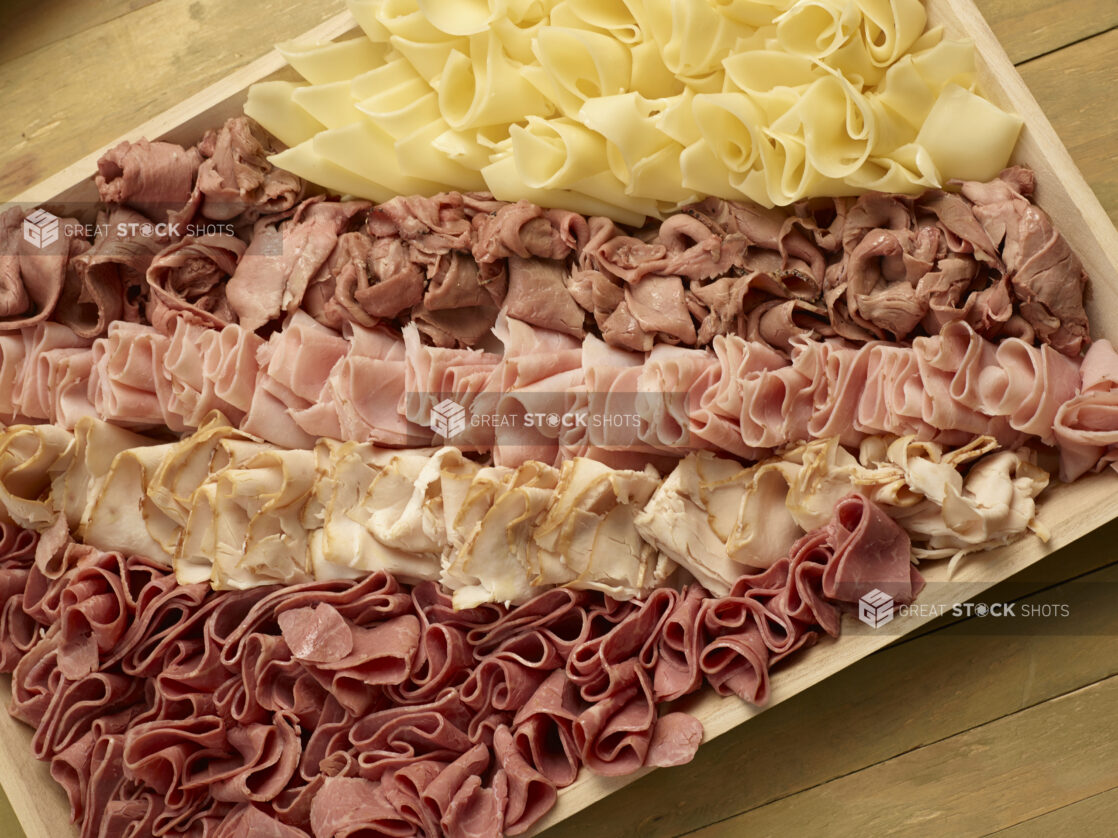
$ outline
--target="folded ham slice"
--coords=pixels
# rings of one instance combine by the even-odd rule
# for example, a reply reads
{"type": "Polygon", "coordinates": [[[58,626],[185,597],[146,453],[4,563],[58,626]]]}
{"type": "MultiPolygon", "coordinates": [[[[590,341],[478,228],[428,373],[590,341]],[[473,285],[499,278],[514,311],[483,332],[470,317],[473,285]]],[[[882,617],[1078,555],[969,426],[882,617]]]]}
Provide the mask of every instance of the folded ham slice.
{"type": "Polygon", "coordinates": [[[120,321],[110,324],[107,336],[93,342],[93,366],[88,385],[91,399],[100,417],[130,427],[145,427],[165,425],[173,430],[184,430],[186,426],[169,408],[172,397],[171,383],[163,362],[171,339],[148,326],[120,321]]]}
{"type": "Polygon", "coordinates": [[[73,348],[52,351],[46,354],[48,392],[50,396],[50,418],[52,422],[68,429],[73,429],[83,417],[97,417],[96,409],[89,397],[89,380],[92,376],[93,362],[93,349],[73,348]]]}
{"type": "MultiPolygon", "coordinates": [[[[86,340],[57,323],[42,333],[57,335],[32,354],[21,339],[0,338],[0,381],[11,381],[17,400],[0,406],[9,417],[48,418],[70,425],[89,413],[133,426],[195,427],[214,408],[250,432],[282,446],[310,448],[322,436],[398,446],[431,444],[434,407],[450,399],[465,421],[445,440],[470,451],[491,452],[502,467],[535,460],[555,465],[581,455],[616,468],[640,470],[649,462],[663,472],[692,450],[715,450],[753,461],[798,441],[836,436],[848,447],[877,435],[914,436],[946,446],[963,446],[977,435],[990,434],[1004,447],[1017,448],[1032,438],[1045,445],[1075,444],[1073,436],[1055,434],[1058,412],[1082,390],[1083,362],[1014,337],[991,343],[962,321],[947,323],[938,335],[917,338],[911,347],[875,341],[857,347],[845,341],[793,338],[790,360],[768,345],[733,336],[715,338],[712,351],[659,345],[648,355],[620,350],[591,335],[582,341],[502,315],[494,328],[504,353],[424,345],[418,324],[405,326],[403,339],[387,329],[346,324],[341,334],[298,310],[266,342],[240,324],[204,329],[185,302],[183,309],[168,310],[164,330],[116,320],[86,355],[86,340]]],[[[1078,447],[1077,458],[1102,449],[1078,447]]]]}
{"type": "Polygon", "coordinates": [[[0,420],[8,424],[15,424],[19,418],[27,419],[17,411],[18,401],[16,387],[16,382],[19,377],[26,375],[27,347],[26,332],[18,331],[16,332],[0,332],[0,420]]]}
{"type": "Polygon", "coordinates": [[[236,838],[236,836],[259,836],[259,838],[308,838],[308,833],[297,827],[285,823],[275,816],[254,805],[246,803],[236,807],[224,817],[213,833],[214,838],[236,838]]]}
{"type": "Polygon", "coordinates": [[[1095,341],[1084,357],[1080,373],[1080,380],[1075,397],[1060,406],[1055,418],[1055,434],[1060,447],[1060,478],[1067,483],[1092,469],[1100,469],[1118,461],[1118,382],[1118,354],[1108,340],[1095,341]]]}
{"type": "Polygon", "coordinates": [[[256,356],[263,342],[260,338],[236,325],[231,325],[219,331],[205,328],[184,317],[174,318],[174,328],[164,356],[164,365],[170,381],[170,398],[166,407],[169,412],[181,418],[187,427],[200,427],[209,413],[217,409],[234,423],[242,422],[249,407],[259,371],[256,356]]]}
{"type": "Polygon", "coordinates": [[[315,415],[311,405],[319,399],[330,371],[346,352],[346,342],[336,333],[322,326],[303,312],[297,311],[286,328],[275,333],[257,352],[260,373],[250,406],[242,427],[247,431],[286,446],[310,448],[315,437],[303,427],[300,418],[304,412],[311,411],[306,420],[314,431],[325,430],[329,435],[338,436],[336,426],[322,425],[322,418],[315,415]]]}
{"type": "MultiPolygon", "coordinates": [[[[405,363],[403,387],[397,403],[397,411],[418,428],[431,428],[433,408],[447,399],[462,407],[467,415],[483,414],[489,409],[496,394],[491,390],[501,359],[500,355],[479,350],[427,346],[422,343],[418,328],[413,323],[403,328],[404,359],[405,363]]],[[[468,425],[451,440],[464,450],[492,448],[495,436],[493,427],[468,425]]]]}
{"type": "Polygon", "coordinates": [[[497,465],[514,466],[531,459],[556,464],[562,442],[559,420],[575,402],[573,395],[586,380],[582,362],[582,344],[569,335],[546,329],[535,328],[526,323],[501,315],[493,332],[504,345],[503,361],[495,370],[486,389],[494,393],[493,411],[501,420],[495,428],[494,458],[497,465]],[[547,417],[554,417],[555,424],[548,424],[547,417]]]}
{"type": "Polygon", "coordinates": [[[14,410],[24,416],[45,419],[55,417],[54,401],[56,396],[61,398],[62,394],[51,389],[52,381],[61,384],[59,366],[65,364],[65,359],[80,353],[83,357],[82,363],[88,364],[90,357],[88,353],[91,342],[78,336],[74,332],[58,323],[41,322],[33,328],[25,328],[21,333],[23,340],[23,360],[13,382],[11,394],[14,410]]]}
{"type": "MultiPolygon", "coordinates": [[[[349,334],[346,354],[331,368],[317,406],[324,418],[333,417],[339,438],[390,446],[422,445],[431,442],[431,435],[425,426],[415,423],[398,407],[407,397],[407,366],[404,344],[383,329],[367,329],[358,325],[347,327],[349,334]]],[[[331,435],[322,432],[326,425],[311,425],[309,413],[304,413],[303,427],[319,436],[331,435]]]]}

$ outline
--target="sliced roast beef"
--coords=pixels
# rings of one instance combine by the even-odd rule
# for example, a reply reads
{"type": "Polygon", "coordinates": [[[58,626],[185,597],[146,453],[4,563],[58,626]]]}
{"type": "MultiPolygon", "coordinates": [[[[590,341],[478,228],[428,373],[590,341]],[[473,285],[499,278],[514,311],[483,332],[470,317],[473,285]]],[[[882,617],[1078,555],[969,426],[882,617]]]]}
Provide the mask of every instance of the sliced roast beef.
{"type": "Polygon", "coordinates": [[[109,204],[126,204],[156,221],[166,221],[169,213],[179,210],[190,199],[202,156],[196,148],[186,149],[173,143],[161,142],[149,142],[145,137],[135,142],[123,142],[111,149],[98,160],[96,181],[101,200],[109,204]]]}
{"type": "Polygon", "coordinates": [[[319,196],[302,202],[288,218],[286,213],[277,217],[263,218],[255,225],[252,241],[225,289],[229,305],[244,327],[252,331],[300,307],[309,286],[334,251],[339,237],[370,204],[364,201],[326,202],[319,196]]]}
{"type": "Polygon", "coordinates": [[[574,300],[567,288],[565,280],[567,269],[561,261],[539,258],[527,259],[514,254],[508,258],[508,292],[506,303],[508,315],[534,325],[579,337],[585,333],[584,324],[585,315],[574,300]]]}
{"type": "Polygon", "coordinates": [[[368,228],[373,237],[397,237],[412,244],[425,253],[445,253],[451,250],[470,251],[472,227],[470,218],[475,214],[462,194],[450,192],[429,197],[419,196],[399,196],[380,205],[370,214],[368,228]]]}
{"type": "Polygon", "coordinates": [[[221,328],[235,321],[236,316],[226,297],[226,284],[237,269],[239,261],[246,251],[245,243],[232,235],[208,235],[197,238],[187,237],[167,247],[155,256],[148,267],[147,276],[149,295],[147,314],[150,321],[166,334],[174,332],[172,320],[181,314],[194,322],[214,328],[221,328]]]}
{"type": "Polygon", "coordinates": [[[1038,337],[1068,355],[1078,355],[1089,339],[1089,329],[1083,302],[1087,278],[1082,264],[1046,213],[1029,200],[1035,186],[1035,174],[1019,167],[1006,170],[997,179],[985,184],[970,182],[961,184],[962,194],[974,203],[974,211],[992,241],[999,245],[1021,315],[1035,330],[1038,337]]]}
{"type": "Polygon", "coordinates": [[[208,131],[196,148],[203,159],[198,168],[196,181],[185,207],[172,216],[180,224],[202,220],[223,221],[235,220],[238,225],[251,224],[259,217],[286,211],[295,205],[303,193],[303,182],[297,176],[275,167],[266,158],[278,149],[268,147],[270,140],[254,121],[244,116],[231,117],[218,131],[208,131]]]}
{"type": "Polygon", "coordinates": [[[99,214],[96,226],[97,235],[91,248],[73,259],[72,267],[54,318],[84,337],[94,338],[103,335],[111,322],[121,319],[138,321],[141,310],[148,297],[146,273],[154,257],[170,243],[143,215],[126,207],[120,206],[99,214]]]}
{"type": "Polygon", "coordinates": [[[472,247],[474,258],[480,263],[490,263],[515,255],[523,259],[536,258],[560,260],[570,255],[578,242],[571,234],[578,234],[578,226],[572,226],[569,214],[555,213],[523,200],[516,203],[504,205],[491,214],[477,216],[474,221],[475,231],[472,247]]]}
{"type": "Polygon", "coordinates": [[[14,205],[0,214],[0,331],[22,329],[52,317],[67,285],[78,284],[78,268],[74,260],[90,248],[89,242],[82,237],[83,226],[72,218],[58,218],[42,210],[27,213],[20,207],[14,205]]]}

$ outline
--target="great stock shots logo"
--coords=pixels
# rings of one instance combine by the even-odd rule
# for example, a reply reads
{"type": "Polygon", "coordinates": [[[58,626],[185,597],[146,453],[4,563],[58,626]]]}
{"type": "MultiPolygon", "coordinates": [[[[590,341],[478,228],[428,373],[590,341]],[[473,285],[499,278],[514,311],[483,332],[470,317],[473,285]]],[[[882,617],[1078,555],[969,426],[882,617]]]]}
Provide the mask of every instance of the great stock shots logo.
{"type": "Polygon", "coordinates": [[[466,428],[466,415],[464,407],[450,399],[445,399],[432,408],[431,429],[438,435],[446,439],[463,433],[466,428]]]}
{"type": "Polygon", "coordinates": [[[894,600],[887,594],[876,588],[859,598],[858,618],[872,628],[878,628],[890,622],[894,616],[894,600]]]}
{"type": "Polygon", "coordinates": [[[27,215],[22,224],[22,234],[25,241],[37,248],[41,249],[46,247],[58,240],[59,234],[60,218],[42,209],[37,209],[27,215]]]}

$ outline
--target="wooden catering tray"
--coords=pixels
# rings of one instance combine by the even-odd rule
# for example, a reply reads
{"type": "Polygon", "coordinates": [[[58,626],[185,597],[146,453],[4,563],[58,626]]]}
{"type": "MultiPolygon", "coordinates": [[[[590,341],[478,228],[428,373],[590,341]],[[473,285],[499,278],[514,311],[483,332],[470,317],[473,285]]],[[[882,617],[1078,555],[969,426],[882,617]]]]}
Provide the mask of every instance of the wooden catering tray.
{"type": "MultiPolygon", "coordinates": [[[[1118,342],[1118,233],[972,0],[926,0],[931,25],[944,25],[950,37],[969,37],[976,43],[981,91],[997,104],[1024,117],[1025,124],[1013,161],[1033,167],[1038,178],[1037,202],[1052,216],[1083,262],[1093,282],[1088,308],[1094,336],[1118,342]]],[[[1041,497],[1040,518],[1053,534],[1048,544],[1033,536],[963,563],[951,578],[952,586],[930,584],[919,602],[947,606],[973,597],[1118,516],[1118,476],[1109,470],[1105,474],[1088,476],[1070,485],[1054,485],[1041,497]]],[[[16,197],[15,201],[42,204],[97,200],[92,178],[98,156],[121,140],[166,139],[188,145],[196,142],[206,128],[214,127],[241,110],[249,85],[284,69],[284,59],[274,51],[16,197]]],[[[48,766],[33,759],[30,747],[31,731],[0,710],[0,782],[29,838],[60,838],[76,834],[62,789],[51,779],[48,766]]],[[[897,618],[888,632],[878,632],[847,618],[841,639],[822,641],[773,674],[770,707],[804,690],[932,620],[930,608],[928,616],[909,615],[897,618]]],[[[560,793],[559,804],[534,831],[542,831],[639,777],[603,778],[584,771],[576,783],[560,793]]],[[[708,741],[762,712],[734,698],[721,698],[707,690],[684,707],[703,721],[708,741]]],[[[352,18],[344,13],[305,34],[306,38],[329,39],[358,31],[352,18]]],[[[947,563],[926,563],[920,568],[930,583],[947,581],[947,563]]],[[[0,699],[5,705],[10,697],[10,677],[0,678],[0,699]]]]}

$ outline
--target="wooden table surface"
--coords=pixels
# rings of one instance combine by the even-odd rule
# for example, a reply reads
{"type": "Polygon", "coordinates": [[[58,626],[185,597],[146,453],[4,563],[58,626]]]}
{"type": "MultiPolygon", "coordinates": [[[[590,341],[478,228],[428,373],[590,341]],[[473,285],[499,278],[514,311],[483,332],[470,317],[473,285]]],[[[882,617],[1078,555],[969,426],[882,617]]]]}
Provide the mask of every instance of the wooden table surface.
{"type": "MultiPolygon", "coordinates": [[[[1118,526],[1112,523],[991,591],[984,601],[1067,605],[1071,614],[1051,630],[990,631],[994,621],[942,619],[703,747],[691,765],[655,772],[545,834],[550,838],[585,836],[856,836],[1118,836],[1118,526]]],[[[340,0],[0,0],[0,200],[10,197],[235,69],[343,9],[340,0]]],[[[1118,2],[1114,0],[976,0],[1113,220],[1118,216],[1118,2]]],[[[5,799],[0,796],[0,837],[23,835],[5,799]]]]}

